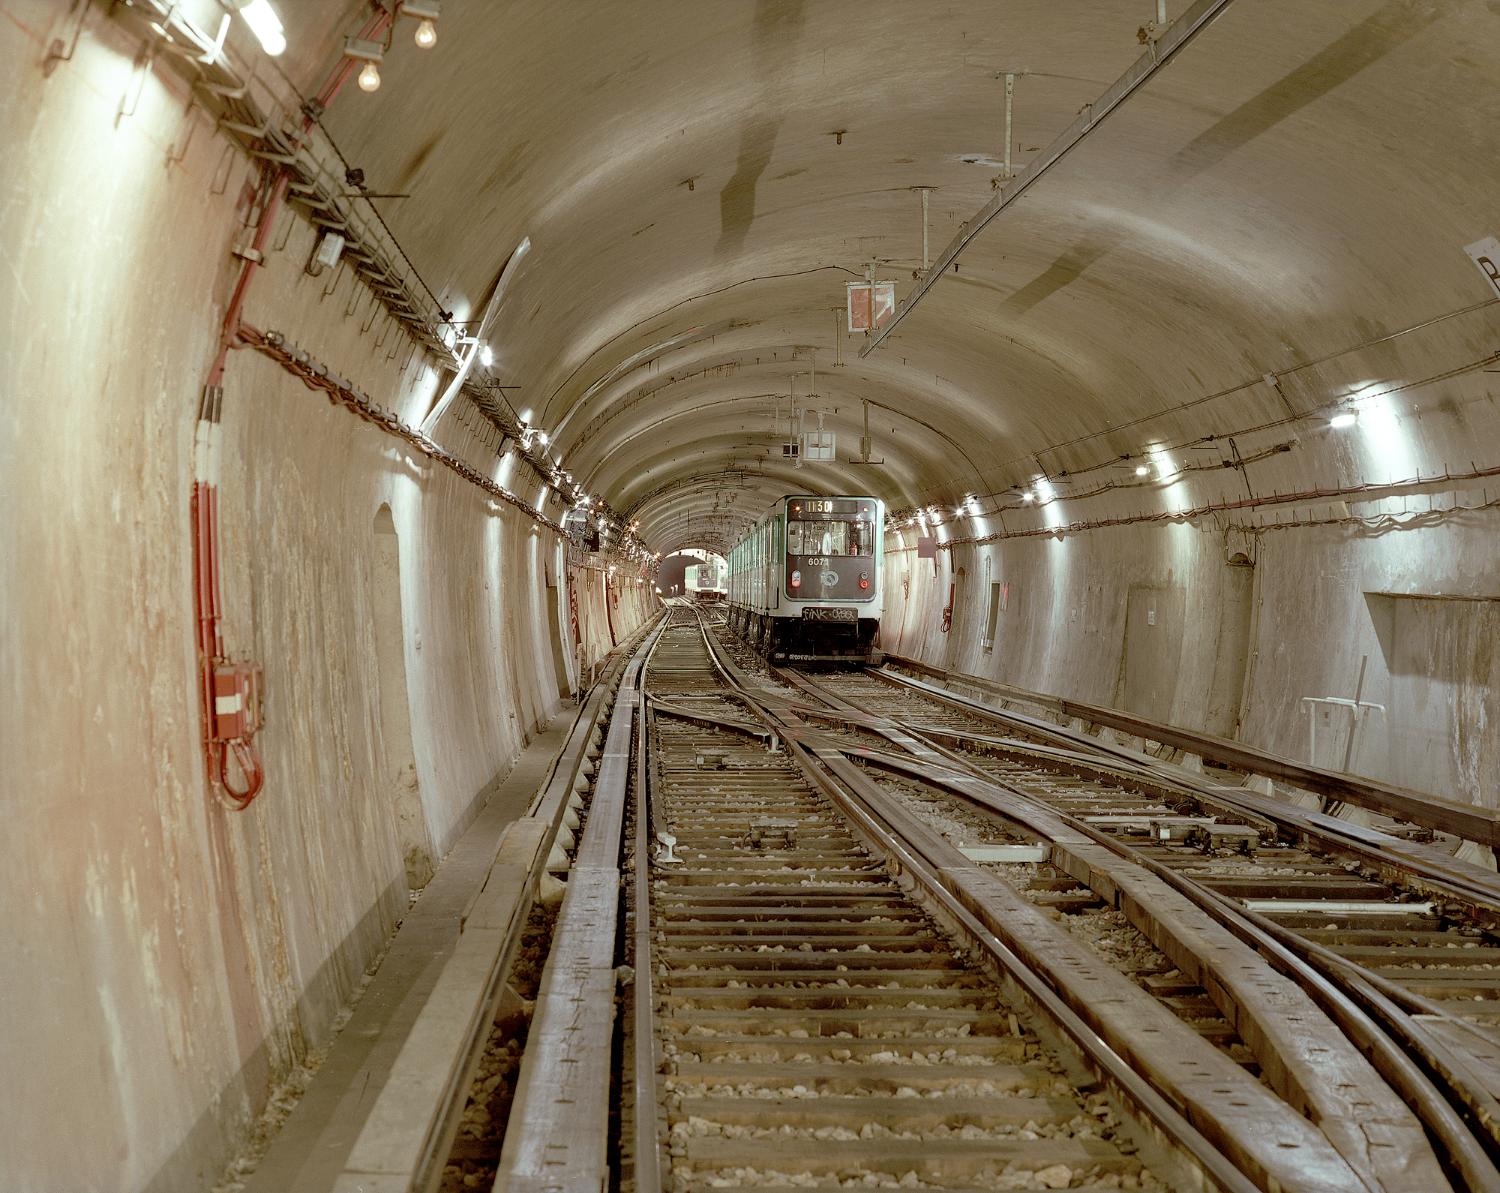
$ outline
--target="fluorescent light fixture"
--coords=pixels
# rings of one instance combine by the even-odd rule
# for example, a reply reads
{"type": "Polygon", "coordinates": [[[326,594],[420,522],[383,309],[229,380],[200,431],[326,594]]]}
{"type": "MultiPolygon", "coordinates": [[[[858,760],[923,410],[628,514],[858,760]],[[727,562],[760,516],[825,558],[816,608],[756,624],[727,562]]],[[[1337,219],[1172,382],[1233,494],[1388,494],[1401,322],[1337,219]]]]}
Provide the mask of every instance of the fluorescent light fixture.
{"type": "Polygon", "coordinates": [[[1358,420],[1357,412],[1350,410],[1344,410],[1329,419],[1328,427],[1338,429],[1346,428],[1356,424],[1358,420]]]}
{"type": "Polygon", "coordinates": [[[239,5],[238,13],[256,37],[267,54],[274,57],[283,53],[287,45],[281,21],[268,0],[247,0],[239,5]]]}

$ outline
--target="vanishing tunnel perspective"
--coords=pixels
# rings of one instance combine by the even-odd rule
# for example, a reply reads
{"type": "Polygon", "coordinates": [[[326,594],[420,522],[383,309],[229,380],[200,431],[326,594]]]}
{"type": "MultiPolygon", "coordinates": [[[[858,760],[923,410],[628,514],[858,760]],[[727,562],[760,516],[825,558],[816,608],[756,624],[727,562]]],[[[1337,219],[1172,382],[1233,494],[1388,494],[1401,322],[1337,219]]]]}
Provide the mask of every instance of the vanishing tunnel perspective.
{"type": "Polygon", "coordinates": [[[0,316],[0,737],[6,829],[0,1187],[20,1193],[689,1193],[710,1189],[1149,1190],[1408,1193],[1500,1189],[1500,12],[1495,0],[713,0],[0,0],[0,316]]]}

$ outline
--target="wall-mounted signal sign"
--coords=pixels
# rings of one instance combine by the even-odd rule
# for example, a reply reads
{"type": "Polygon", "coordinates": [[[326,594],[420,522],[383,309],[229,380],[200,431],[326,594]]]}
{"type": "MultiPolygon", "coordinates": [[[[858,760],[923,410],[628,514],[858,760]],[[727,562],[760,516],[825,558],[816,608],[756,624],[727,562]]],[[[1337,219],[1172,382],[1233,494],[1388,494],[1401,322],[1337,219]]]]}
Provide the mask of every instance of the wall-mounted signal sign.
{"type": "Polygon", "coordinates": [[[894,314],[896,303],[894,282],[846,282],[846,299],[849,332],[867,332],[883,326],[894,314]]]}

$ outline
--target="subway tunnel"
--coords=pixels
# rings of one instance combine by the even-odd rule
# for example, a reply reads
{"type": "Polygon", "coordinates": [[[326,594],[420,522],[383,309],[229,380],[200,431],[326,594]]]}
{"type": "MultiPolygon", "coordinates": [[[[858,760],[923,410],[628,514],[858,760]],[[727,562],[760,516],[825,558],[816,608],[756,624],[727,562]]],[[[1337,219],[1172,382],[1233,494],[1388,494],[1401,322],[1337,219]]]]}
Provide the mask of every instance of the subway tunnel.
{"type": "MultiPolygon", "coordinates": [[[[520,818],[596,682],[668,618],[658,565],[687,551],[728,556],[780,497],[858,494],[883,503],[880,650],[918,667],[1132,716],[1429,798],[1493,823],[1500,793],[1500,6],[1491,0],[1108,0],[842,4],[827,0],[583,3],[2,0],[5,165],[0,226],[5,395],[0,433],[6,872],[3,1182],[10,1190],[256,1190],[254,1167],[326,1060],[462,841],[520,818]],[[806,450],[831,432],[831,460],[806,450]]],[[[1493,872],[1493,853],[1471,839],[1456,856],[1493,872]]]]}

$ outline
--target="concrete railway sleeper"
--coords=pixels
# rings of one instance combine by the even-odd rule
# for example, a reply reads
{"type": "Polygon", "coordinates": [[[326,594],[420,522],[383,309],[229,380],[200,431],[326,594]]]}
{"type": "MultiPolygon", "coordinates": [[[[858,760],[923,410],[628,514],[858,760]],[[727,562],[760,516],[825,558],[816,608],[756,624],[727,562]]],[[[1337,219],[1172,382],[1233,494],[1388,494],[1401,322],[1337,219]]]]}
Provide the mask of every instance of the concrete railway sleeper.
{"type": "MultiPolygon", "coordinates": [[[[1065,761],[1017,740],[997,741],[992,724],[937,714],[926,692],[894,691],[870,677],[782,675],[801,699],[820,698],[847,720],[829,736],[843,739],[835,753],[855,755],[980,806],[1027,830],[1017,840],[1045,843],[1056,906],[1065,911],[1102,903],[1117,906],[1150,941],[1164,950],[1254,1049],[1265,1079],[1327,1125],[1330,1105],[1311,1105],[1294,1072],[1279,1068],[1276,1018],[1250,974],[1255,950],[1348,1035],[1395,1091],[1415,1108],[1461,1187],[1496,1188],[1496,1058],[1500,1053],[1493,999],[1500,987],[1493,914],[1484,879],[1446,857],[1432,867],[1398,840],[1395,861],[1359,868],[1319,850],[1321,831],[1276,833],[1282,810],[1274,800],[1258,800],[1244,816],[1218,802],[1233,789],[1192,790],[1192,779],[1179,783],[1156,767],[1133,783],[1113,756],[1090,768],[1075,749],[1065,761]],[[853,743],[853,735],[875,733],[905,752],[904,757],[853,743]],[[939,737],[984,752],[954,751],[937,743],[939,737]],[[1435,889],[1446,897],[1442,905],[1421,896],[1435,889]],[[1457,872],[1467,886],[1446,881],[1457,872]]],[[[1320,1067],[1327,1066],[1326,1042],[1301,1034],[1320,1067]]],[[[1383,844],[1379,835],[1362,829],[1365,846],[1383,844]]],[[[1282,1041],[1297,1055],[1296,1032],[1282,1041]]],[[[1359,1129],[1345,1141],[1358,1147],[1359,1129]]]]}

